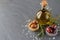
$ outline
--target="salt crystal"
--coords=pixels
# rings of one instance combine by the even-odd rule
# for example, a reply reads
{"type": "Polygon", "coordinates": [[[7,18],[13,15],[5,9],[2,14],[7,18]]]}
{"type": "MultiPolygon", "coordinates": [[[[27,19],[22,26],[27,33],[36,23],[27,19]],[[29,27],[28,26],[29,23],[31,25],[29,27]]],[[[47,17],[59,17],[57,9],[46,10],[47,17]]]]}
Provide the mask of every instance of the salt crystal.
{"type": "Polygon", "coordinates": [[[24,26],[27,27],[27,24],[24,26]]]}
{"type": "Polygon", "coordinates": [[[39,40],[37,39],[39,38],[35,37],[36,40],[39,40]]]}
{"type": "Polygon", "coordinates": [[[51,40],[51,38],[48,39],[51,40]]]}
{"type": "Polygon", "coordinates": [[[40,37],[39,40],[41,40],[40,37]]]}
{"type": "Polygon", "coordinates": [[[34,38],[34,35],[33,36],[34,38]]]}
{"type": "Polygon", "coordinates": [[[34,38],[33,35],[29,34],[30,39],[31,38],[34,38]]]}
{"type": "Polygon", "coordinates": [[[35,40],[34,37],[33,40],[35,40]]]}
{"type": "Polygon", "coordinates": [[[55,40],[55,37],[53,37],[53,40],[55,40]]]}
{"type": "Polygon", "coordinates": [[[30,19],[28,20],[26,20],[26,22],[30,22],[32,20],[30,19]]]}

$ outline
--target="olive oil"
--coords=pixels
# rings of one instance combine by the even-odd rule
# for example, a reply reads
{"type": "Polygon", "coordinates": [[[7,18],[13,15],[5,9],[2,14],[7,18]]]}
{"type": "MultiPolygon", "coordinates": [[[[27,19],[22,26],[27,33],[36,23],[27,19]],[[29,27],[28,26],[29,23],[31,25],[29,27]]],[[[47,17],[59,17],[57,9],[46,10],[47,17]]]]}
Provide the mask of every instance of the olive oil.
{"type": "Polygon", "coordinates": [[[46,8],[42,8],[44,9],[39,10],[36,15],[36,20],[38,21],[40,25],[45,25],[50,23],[50,20],[51,14],[46,8]]]}

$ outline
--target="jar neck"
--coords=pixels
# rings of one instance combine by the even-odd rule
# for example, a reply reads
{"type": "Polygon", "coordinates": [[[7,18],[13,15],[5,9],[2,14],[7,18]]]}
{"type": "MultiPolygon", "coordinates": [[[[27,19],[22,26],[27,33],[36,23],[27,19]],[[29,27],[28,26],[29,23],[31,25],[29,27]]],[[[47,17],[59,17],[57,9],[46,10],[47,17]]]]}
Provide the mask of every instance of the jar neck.
{"type": "Polygon", "coordinates": [[[46,7],[41,7],[41,11],[43,9],[46,9],[46,7]]]}

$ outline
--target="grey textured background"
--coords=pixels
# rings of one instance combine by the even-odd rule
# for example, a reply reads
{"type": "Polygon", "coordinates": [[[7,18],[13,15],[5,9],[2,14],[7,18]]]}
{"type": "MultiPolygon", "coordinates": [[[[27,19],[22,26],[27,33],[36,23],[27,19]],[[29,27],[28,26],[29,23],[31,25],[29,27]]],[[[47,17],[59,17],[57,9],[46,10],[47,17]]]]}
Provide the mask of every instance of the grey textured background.
{"type": "MultiPolygon", "coordinates": [[[[28,39],[24,38],[23,34],[22,36],[21,33],[22,32],[21,29],[22,29],[21,26],[26,20],[33,17],[33,13],[34,15],[40,8],[41,7],[39,3],[40,3],[41,0],[0,0],[0,40],[26,40],[28,39]]],[[[53,12],[51,12],[55,15],[60,13],[60,0],[48,0],[49,5],[50,9],[51,7],[53,12]]],[[[57,35],[56,40],[60,40],[60,36],[58,36],[57,35]]],[[[46,40],[48,40],[47,38],[46,40]]],[[[30,38],[30,40],[31,40],[31,39],[30,38]]]]}

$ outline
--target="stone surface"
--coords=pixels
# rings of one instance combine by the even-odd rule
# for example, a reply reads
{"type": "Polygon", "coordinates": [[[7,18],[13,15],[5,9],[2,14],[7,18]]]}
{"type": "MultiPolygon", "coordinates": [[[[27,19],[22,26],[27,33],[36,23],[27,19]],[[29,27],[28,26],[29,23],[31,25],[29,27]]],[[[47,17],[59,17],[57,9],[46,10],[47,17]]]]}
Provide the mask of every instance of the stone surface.
{"type": "MultiPolygon", "coordinates": [[[[23,25],[25,25],[25,21],[33,17],[35,14],[40,9],[41,6],[40,6],[40,2],[41,0],[0,0],[0,40],[34,40],[33,38],[30,39],[30,38],[26,38],[25,35],[27,31],[26,32],[24,32],[25,34],[22,34],[22,29],[25,29],[25,27],[23,25]]],[[[49,5],[52,9],[53,12],[52,13],[56,15],[56,14],[59,14],[60,13],[60,0],[48,0],[49,5]]],[[[60,34],[57,35],[57,36],[55,37],[56,40],[60,40],[60,34]]],[[[42,40],[50,40],[49,38],[47,38],[48,36],[45,37],[45,39],[42,40]]],[[[51,38],[51,40],[54,40],[51,38]]],[[[26,30],[27,30],[27,29],[26,30]]],[[[24,30],[23,30],[24,31],[24,30]]]]}

